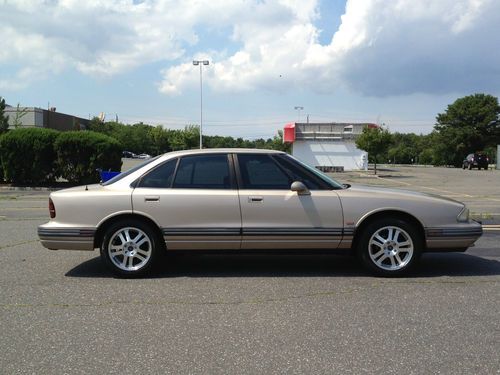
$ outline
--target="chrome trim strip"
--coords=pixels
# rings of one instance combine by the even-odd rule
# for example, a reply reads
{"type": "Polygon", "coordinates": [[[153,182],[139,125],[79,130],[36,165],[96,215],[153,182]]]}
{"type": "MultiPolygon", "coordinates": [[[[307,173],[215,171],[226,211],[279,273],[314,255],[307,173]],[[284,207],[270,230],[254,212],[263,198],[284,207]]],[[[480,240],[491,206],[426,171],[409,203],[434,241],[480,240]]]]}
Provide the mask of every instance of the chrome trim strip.
{"type": "Polygon", "coordinates": [[[425,228],[426,237],[429,239],[433,238],[454,237],[480,237],[483,233],[482,227],[475,227],[473,228],[425,228]]]}
{"type": "Polygon", "coordinates": [[[73,228],[69,229],[61,228],[38,228],[38,236],[41,238],[64,238],[68,237],[85,238],[90,238],[94,237],[96,230],[87,228],[73,228]]]}
{"type": "Polygon", "coordinates": [[[164,236],[236,236],[234,235],[243,236],[319,236],[333,236],[337,237],[346,236],[352,236],[354,233],[354,229],[332,228],[162,228],[162,232],[164,236]]]}
{"type": "Polygon", "coordinates": [[[163,235],[166,236],[233,236],[237,236],[241,235],[241,228],[162,228],[163,235]]]}

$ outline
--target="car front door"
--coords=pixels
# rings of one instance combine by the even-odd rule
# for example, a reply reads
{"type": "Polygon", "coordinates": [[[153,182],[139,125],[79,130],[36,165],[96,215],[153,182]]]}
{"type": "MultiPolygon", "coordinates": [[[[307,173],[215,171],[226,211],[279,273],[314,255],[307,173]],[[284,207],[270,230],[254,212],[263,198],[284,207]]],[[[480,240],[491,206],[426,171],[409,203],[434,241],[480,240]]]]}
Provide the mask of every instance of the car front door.
{"type": "Polygon", "coordinates": [[[169,161],[157,167],[142,177],[132,195],[134,212],[141,213],[154,219],[161,227],[168,249],[239,249],[241,240],[241,219],[238,195],[233,171],[232,156],[225,154],[205,154],[177,158],[169,161]]]}
{"type": "Polygon", "coordinates": [[[270,249],[274,248],[293,249],[312,249],[337,248],[342,239],[343,231],[343,214],[339,197],[335,190],[330,186],[292,159],[280,154],[250,153],[239,153],[237,157],[238,183],[240,188],[239,192],[242,220],[242,249],[270,249]],[[298,180],[308,187],[308,192],[301,194],[291,190],[291,183],[298,180]]]}

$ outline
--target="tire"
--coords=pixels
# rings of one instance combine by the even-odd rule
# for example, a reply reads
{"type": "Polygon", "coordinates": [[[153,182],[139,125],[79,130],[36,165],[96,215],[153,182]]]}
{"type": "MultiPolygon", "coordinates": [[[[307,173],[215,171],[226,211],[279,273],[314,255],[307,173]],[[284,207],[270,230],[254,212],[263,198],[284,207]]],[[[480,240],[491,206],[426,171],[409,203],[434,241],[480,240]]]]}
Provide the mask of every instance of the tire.
{"type": "Polygon", "coordinates": [[[397,219],[380,219],[369,224],[363,231],[359,239],[356,251],[358,256],[362,263],[368,270],[377,275],[387,277],[401,276],[406,274],[416,265],[421,254],[421,250],[423,246],[423,239],[414,226],[403,220],[397,219]]]}
{"type": "Polygon", "coordinates": [[[108,227],[104,235],[100,250],[101,259],[108,269],[112,271],[115,275],[122,277],[138,277],[147,274],[151,269],[162,248],[162,244],[161,240],[157,234],[149,225],[138,220],[122,220],[108,227]]]}

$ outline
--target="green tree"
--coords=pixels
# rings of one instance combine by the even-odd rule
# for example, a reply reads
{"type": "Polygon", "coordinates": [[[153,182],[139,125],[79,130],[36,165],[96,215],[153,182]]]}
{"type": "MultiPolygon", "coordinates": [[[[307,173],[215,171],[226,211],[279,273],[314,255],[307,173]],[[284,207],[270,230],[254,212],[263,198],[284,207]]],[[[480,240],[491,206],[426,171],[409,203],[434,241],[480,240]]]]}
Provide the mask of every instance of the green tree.
{"type": "Polygon", "coordinates": [[[6,117],[5,112],[5,110],[6,106],[4,98],[0,97],[0,134],[5,133],[8,129],[9,125],[8,120],[9,122],[9,118],[8,114],[6,117]]]}
{"type": "Polygon", "coordinates": [[[153,152],[152,150],[153,155],[157,155],[162,154],[171,150],[170,145],[168,133],[161,125],[156,126],[150,129],[150,134],[153,144],[152,143],[153,152]]]}
{"type": "Polygon", "coordinates": [[[381,127],[370,127],[366,126],[363,130],[362,134],[356,139],[356,146],[360,149],[368,152],[368,158],[374,162],[374,173],[377,174],[377,163],[381,160],[387,160],[387,154],[388,150],[391,145],[392,141],[392,136],[388,130],[381,127]]]}
{"type": "Polygon", "coordinates": [[[488,147],[500,143],[500,129],[495,126],[495,122],[500,118],[500,109],[498,98],[491,95],[483,94],[475,94],[457,99],[453,104],[448,105],[446,111],[437,115],[435,129],[438,135],[436,138],[436,161],[440,163],[460,166],[465,155],[472,152],[481,151],[488,147]]]}
{"type": "Polygon", "coordinates": [[[28,112],[28,110],[27,109],[23,107],[21,108],[19,103],[18,102],[16,109],[16,111],[13,124],[14,128],[18,128],[21,127],[22,123],[22,119],[28,112]]]}

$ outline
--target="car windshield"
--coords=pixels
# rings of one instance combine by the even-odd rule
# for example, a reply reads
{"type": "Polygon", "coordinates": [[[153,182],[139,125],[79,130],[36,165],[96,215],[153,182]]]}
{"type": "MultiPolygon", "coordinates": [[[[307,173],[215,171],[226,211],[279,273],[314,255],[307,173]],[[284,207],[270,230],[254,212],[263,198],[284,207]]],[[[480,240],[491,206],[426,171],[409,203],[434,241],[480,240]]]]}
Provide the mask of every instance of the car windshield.
{"type": "Polygon", "coordinates": [[[300,164],[308,170],[310,171],[327,183],[333,187],[331,188],[338,189],[342,189],[346,188],[343,185],[327,175],[316,168],[312,167],[289,155],[286,156],[289,157],[300,164]]]}
{"type": "Polygon", "coordinates": [[[107,181],[101,184],[101,185],[105,186],[110,185],[118,181],[134,172],[159,158],[162,155],[160,155],[153,158],[147,160],[137,165],[126,171],[119,174],[107,181]]]}

